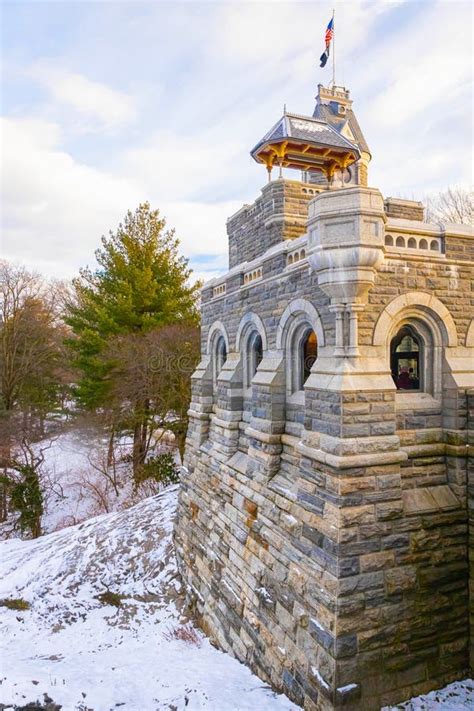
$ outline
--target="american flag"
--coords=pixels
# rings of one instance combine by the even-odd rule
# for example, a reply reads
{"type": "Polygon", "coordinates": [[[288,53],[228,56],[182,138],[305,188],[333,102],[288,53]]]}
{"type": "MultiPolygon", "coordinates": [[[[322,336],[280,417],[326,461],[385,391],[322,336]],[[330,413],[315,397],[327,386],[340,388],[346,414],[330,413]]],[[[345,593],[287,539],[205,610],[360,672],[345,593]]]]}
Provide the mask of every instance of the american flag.
{"type": "Polygon", "coordinates": [[[334,17],[332,17],[326,29],[325,36],[325,49],[323,53],[320,58],[320,67],[324,67],[326,64],[329,56],[330,50],[330,43],[334,36],[334,17]]]}
{"type": "Polygon", "coordinates": [[[326,46],[327,48],[333,38],[334,34],[334,18],[331,18],[331,19],[327,27],[325,35],[325,40],[326,46]]]}

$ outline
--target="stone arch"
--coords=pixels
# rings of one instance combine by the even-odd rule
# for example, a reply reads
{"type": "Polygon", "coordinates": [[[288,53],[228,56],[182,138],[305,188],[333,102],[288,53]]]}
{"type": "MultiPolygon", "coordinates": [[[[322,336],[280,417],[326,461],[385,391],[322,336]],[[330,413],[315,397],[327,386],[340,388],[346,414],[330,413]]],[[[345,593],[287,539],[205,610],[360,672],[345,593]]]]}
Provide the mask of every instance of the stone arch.
{"type": "Polygon", "coordinates": [[[212,354],[212,347],[214,342],[219,335],[223,335],[226,344],[227,354],[230,350],[229,345],[229,339],[227,331],[225,325],[220,321],[215,321],[210,327],[207,340],[207,354],[210,355],[212,354]]]}
{"type": "Polygon", "coordinates": [[[465,343],[466,347],[474,347],[474,319],[472,319],[469,326],[467,331],[465,343]]]}
{"type": "Polygon", "coordinates": [[[285,338],[292,319],[298,316],[305,315],[308,321],[316,334],[319,346],[324,346],[325,342],[324,331],[318,311],[310,302],[304,299],[295,299],[287,306],[282,315],[279,322],[276,335],[276,349],[282,349],[285,344],[285,338]]]}
{"type": "Polygon", "coordinates": [[[242,318],[238,327],[235,343],[235,349],[241,356],[242,380],[244,388],[244,392],[251,387],[251,382],[264,353],[268,348],[267,334],[262,320],[255,312],[247,312],[242,318]],[[258,351],[259,355],[257,357],[257,342],[260,341],[258,351]]]}
{"type": "Polygon", "coordinates": [[[235,341],[235,347],[236,351],[240,350],[242,344],[241,341],[247,330],[253,326],[259,333],[262,339],[262,346],[264,351],[268,349],[268,345],[267,336],[264,324],[261,318],[254,312],[250,311],[243,316],[239,324],[235,341]]]}
{"type": "Polygon", "coordinates": [[[409,292],[395,298],[388,304],[380,315],[375,325],[372,343],[376,346],[386,345],[394,326],[403,315],[421,316],[425,313],[432,315],[439,324],[445,336],[446,345],[452,347],[458,345],[457,329],[453,318],[447,308],[436,296],[423,292],[409,292]]]}

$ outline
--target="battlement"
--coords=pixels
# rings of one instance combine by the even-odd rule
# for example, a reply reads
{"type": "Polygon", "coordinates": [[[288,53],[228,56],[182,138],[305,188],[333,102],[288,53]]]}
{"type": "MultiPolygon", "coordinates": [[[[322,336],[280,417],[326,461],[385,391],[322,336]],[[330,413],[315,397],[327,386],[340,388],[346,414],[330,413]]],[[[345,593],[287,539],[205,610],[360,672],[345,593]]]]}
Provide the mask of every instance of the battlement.
{"type": "Polygon", "coordinates": [[[415,220],[423,222],[424,218],[424,206],[421,202],[397,198],[387,197],[384,202],[386,212],[389,217],[409,219],[410,220],[415,220]]]}
{"type": "Polygon", "coordinates": [[[305,233],[309,201],[325,188],[318,186],[293,180],[279,179],[269,183],[262,189],[261,194],[252,205],[245,205],[226,222],[229,242],[229,269],[245,261],[251,262],[263,254],[272,246],[286,240],[294,239],[305,233]]]}
{"type": "MultiPolygon", "coordinates": [[[[270,249],[281,242],[297,239],[306,233],[306,227],[311,201],[319,194],[328,190],[327,186],[293,180],[279,179],[266,184],[255,202],[244,206],[228,219],[227,226],[229,245],[229,269],[261,260],[270,249]]],[[[424,207],[421,202],[390,197],[383,200],[384,210],[387,220],[385,227],[385,247],[391,252],[400,251],[408,255],[412,249],[431,257],[448,252],[452,258],[466,253],[470,259],[471,249],[464,244],[466,239],[472,245],[472,231],[466,226],[452,224],[448,225],[424,223],[424,207]]],[[[338,190],[351,190],[350,186],[338,190]]]]}

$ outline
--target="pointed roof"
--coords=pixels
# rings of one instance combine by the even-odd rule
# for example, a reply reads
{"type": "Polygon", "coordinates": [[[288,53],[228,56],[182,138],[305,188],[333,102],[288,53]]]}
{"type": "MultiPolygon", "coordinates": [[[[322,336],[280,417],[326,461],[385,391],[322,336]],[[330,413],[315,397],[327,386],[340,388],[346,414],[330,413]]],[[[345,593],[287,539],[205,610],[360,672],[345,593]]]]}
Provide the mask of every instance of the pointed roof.
{"type": "Polygon", "coordinates": [[[286,112],[285,113],[255,147],[252,151],[252,153],[265,143],[271,142],[278,139],[291,138],[303,141],[311,141],[322,145],[329,146],[340,147],[353,150],[358,147],[347,138],[342,135],[325,120],[286,112]]]}
{"type": "Polygon", "coordinates": [[[356,143],[348,139],[326,121],[316,118],[286,112],[251,151],[252,157],[258,162],[266,164],[269,170],[274,164],[281,163],[282,167],[296,168],[305,170],[316,169],[331,173],[338,167],[344,167],[356,161],[360,156],[356,143]]]}
{"type": "Polygon", "coordinates": [[[314,118],[325,122],[330,125],[341,134],[344,135],[355,143],[360,151],[370,154],[370,150],[352,108],[352,101],[349,96],[349,91],[343,87],[335,86],[329,89],[319,84],[316,100],[316,105],[313,114],[314,118]]]}

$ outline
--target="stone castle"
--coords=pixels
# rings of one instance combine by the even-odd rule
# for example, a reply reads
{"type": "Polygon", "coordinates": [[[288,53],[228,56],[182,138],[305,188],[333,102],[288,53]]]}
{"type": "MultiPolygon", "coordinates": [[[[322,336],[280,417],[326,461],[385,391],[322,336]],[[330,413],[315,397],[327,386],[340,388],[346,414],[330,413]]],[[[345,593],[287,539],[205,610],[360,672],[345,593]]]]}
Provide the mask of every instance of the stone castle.
{"type": "Polygon", "coordinates": [[[474,321],[474,236],[464,225],[424,223],[422,203],[388,198],[367,184],[370,152],[355,116],[347,89],[320,87],[312,118],[286,112],[251,152],[267,168],[269,180],[253,204],[244,206],[228,220],[229,272],[205,285],[202,291],[202,360],[193,376],[190,421],[175,537],[181,573],[204,630],[220,645],[305,709],[370,711],[427,691],[467,674],[474,659],[474,462],[469,456],[469,431],[474,439],[474,321]],[[301,180],[285,179],[283,169],[301,171],[301,180]]]}

